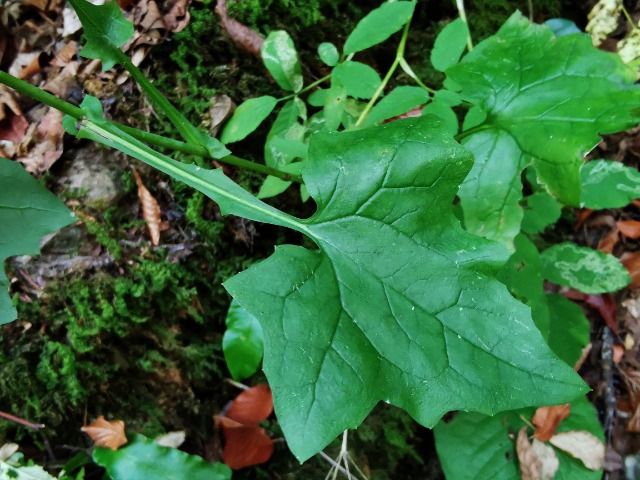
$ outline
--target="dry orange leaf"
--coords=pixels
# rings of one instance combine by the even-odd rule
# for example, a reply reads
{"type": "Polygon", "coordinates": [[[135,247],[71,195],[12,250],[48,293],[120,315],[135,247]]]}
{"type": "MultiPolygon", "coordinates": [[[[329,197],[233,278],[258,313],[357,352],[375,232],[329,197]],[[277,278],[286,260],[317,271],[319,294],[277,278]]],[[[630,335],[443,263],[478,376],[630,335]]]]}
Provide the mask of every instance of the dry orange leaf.
{"type": "Polygon", "coordinates": [[[228,410],[224,414],[225,417],[244,425],[256,425],[267,418],[273,410],[273,403],[271,391],[269,385],[258,385],[243,391],[232,403],[228,410]]]}
{"type": "Polygon", "coordinates": [[[101,416],[89,425],[81,427],[81,430],[89,435],[90,438],[94,441],[96,446],[116,450],[127,443],[127,439],[125,433],[125,426],[124,422],[120,420],[110,421],[105,420],[103,416],[101,416]]]}
{"type": "Polygon", "coordinates": [[[150,235],[152,244],[155,246],[159,245],[161,225],[161,211],[157,201],[145,186],[138,172],[134,168],[133,173],[138,189],[138,196],[141,202],[142,206],[143,217],[147,225],[150,235]]]}
{"type": "Polygon", "coordinates": [[[225,417],[215,417],[216,422],[221,425],[225,439],[225,443],[223,451],[223,461],[230,468],[235,470],[263,463],[269,460],[273,452],[274,445],[273,440],[269,437],[264,429],[255,425],[245,425],[225,417]]]}
{"type": "Polygon", "coordinates": [[[619,234],[620,230],[616,227],[615,227],[598,242],[597,249],[602,252],[611,254],[613,251],[619,240],[619,234]]]}
{"type": "Polygon", "coordinates": [[[617,222],[617,226],[619,230],[624,236],[632,239],[636,239],[640,238],[640,221],[629,220],[627,221],[621,221],[617,222]]]}
{"type": "Polygon", "coordinates": [[[570,404],[569,403],[557,406],[551,406],[539,407],[534,414],[532,421],[536,427],[534,437],[538,440],[544,442],[549,441],[554,434],[561,422],[570,415],[570,404]]]}

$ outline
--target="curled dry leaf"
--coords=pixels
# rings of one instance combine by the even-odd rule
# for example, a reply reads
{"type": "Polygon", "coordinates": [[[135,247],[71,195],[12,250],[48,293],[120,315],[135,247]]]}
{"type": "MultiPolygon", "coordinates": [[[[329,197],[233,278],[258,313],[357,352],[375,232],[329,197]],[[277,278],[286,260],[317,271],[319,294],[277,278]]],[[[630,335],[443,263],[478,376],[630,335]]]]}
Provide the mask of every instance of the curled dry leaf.
{"type": "Polygon", "coordinates": [[[557,434],[550,439],[550,443],[557,448],[580,460],[588,469],[595,470],[599,470],[603,467],[605,456],[605,446],[603,442],[591,433],[586,431],[570,431],[557,434]]]}
{"type": "Polygon", "coordinates": [[[640,238],[640,221],[629,220],[627,221],[621,221],[617,222],[617,226],[620,232],[627,238],[636,239],[640,238]]]}
{"type": "Polygon", "coordinates": [[[162,446],[173,448],[178,448],[185,442],[186,438],[186,431],[174,431],[173,432],[169,432],[156,438],[154,441],[158,444],[162,446]]]}
{"type": "Polygon", "coordinates": [[[534,438],[532,445],[534,452],[541,463],[540,476],[540,480],[553,480],[559,468],[559,460],[553,448],[534,438]]]}
{"type": "Polygon", "coordinates": [[[50,61],[50,65],[53,66],[63,68],[73,60],[76,55],[78,48],[78,44],[74,41],[70,41],[60,48],[55,55],[55,57],[50,61]]]}
{"type": "Polygon", "coordinates": [[[617,309],[615,299],[609,294],[596,295],[590,294],[586,294],[574,289],[564,289],[560,292],[567,298],[584,302],[591,307],[597,310],[609,328],[615,333],[618,331],[617,309]]]}
{"type": "Polygon", "coordinates": [[[619,236],[620,230],[616,227],[615,227],[598,242],[597,248],[600,252],[611,254],[613,251],[619,240],[619,236]]]}
{"type": "Polygon", "coordinates": [[[134,168],[133,173],[138,189],[138,196],[141,202],[142,207],[143,217],[147,225],[151,239],[152,244],[155,246],[159,245],[161,225],[161,211],[157,201],[145,186],[138,172],[134,168]]]}
{"type": "Polygon", "coordinates": [[[261,59],[261,50],[264,40],[259,34],[245,25],[229,17],[225,0],[218,0],[214,11],[221,17],[222,26],[234,42],[238,47],[261,59]]]}
{"type": "Polygon", "coordinates": [[[0,85],[0,121],[4,120],[9,115],[7,109],[14,113],[13,114],[22,116],[22,111],[17,103],[13,93],[9,88],[3,85],[0,85]]]}
{"type": "Polygon", "coordinates": [[[97,447],[109,448],[115,450],[127,443],[125,432],[125,426],[124,422],[120,420],[110,421],[105,420],[103,416],[99,416],[95,421],[88,425],[81,428],[81,431],[86,432],[94,442],[97,447]]]}
{"type": "Polygon", "coordinates": [[[210,133],[212,136],[216,135],[222,123],[232,115],[236,108],[235,104],[229,96],[222,94],[216,94],[211,97],[210,102],[209,115],[211,120],[210,133]]]}
{"type": "Polygon", "coordinates": [[[273,403],[271,390],[268,385],[258,385],[245,390],[239,394],[224,414],[225,417],[245,425],[256,425],[270,416],[273,410],[273,403]]]}
{"type": "Polygon", "coordinates": [[[551,406],[539,407],[536,411],[533,417],[532,422],[536,427],[534,435],[535,439],[544,442],[548,441],[554,434],[561,422],[570,415],[570,405],[569,403],[557,406],[551,406]]]}

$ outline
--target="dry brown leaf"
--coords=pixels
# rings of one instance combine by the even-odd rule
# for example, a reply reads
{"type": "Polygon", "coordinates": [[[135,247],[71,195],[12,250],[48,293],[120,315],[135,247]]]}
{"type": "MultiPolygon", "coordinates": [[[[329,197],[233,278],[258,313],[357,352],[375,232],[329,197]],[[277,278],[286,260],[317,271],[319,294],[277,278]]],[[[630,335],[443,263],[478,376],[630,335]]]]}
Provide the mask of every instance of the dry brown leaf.
{"type": "Polygon", "coordinates": [[[225,0],[217,0],[215,11],[221,18],[222,26],[237,46],[261,59],[261,50],[264,40],[259,34],[245,25],[229,17],[225,0]]]}
{"type": "Polygon", "coordinates": [[[29,126],[28,122],[23,115],[19,115],[11,114],[10,118],[0,123],[0,141],[18,145],[22,140],[29,126]]]}
{"type": "Polygon", "coordinates": [[[61,98],[67,98],[69,89],[76,83],[76,75],[78,71],[79,63],[80,62],[75,61],[68,63],[58,74],[50,74],[48,80],[42,87],[45,90],[61,98]]]}
{"type": "Polygon", "coordinates": [[[538,440],[544,442],[548,441],[554,434],[561,422],[570,415],[570,404],[569,403],[557,406],[551,406],[539,407],[534,414],[532,421],[536,427],[534,437],[538,440]]]}
{"type": "Polygon", "coordinates": [[[621,361],[623,357],[625,352],[625,348],[624,346],[619,344],[615,344],[612,349],[613,351],[613,360],[614,364],[619,364],[621,361]]]}
{"type": "Polygon", "coordinates": [[[541,463],[540,478],[542,480],[553,480],[559,468],[559,460],[553,448],[534,438],[532,445],[534,452],[541,463]]]}
{"type": "Polygon", "coordinates": [[[211,120],[210,135],[215,136],[223,122],[230,117],[235,110],[236,106],[232,99],[228,96],[223,94],[216,94],[211,97],[210,102],[209,115],[211,120]]]}
{"type": "Polygon", "coordinates": [[[609,233],[599,240],[597,247],[600,252],[611,254],[613,251],[619,240],[619,229],[615,226],[609,233]]]}
{"type": "Polygon", "coordinates": [[[258,385],[245,390],[239,394],[225,413],[224,416],[230,419],[245,425],[256,425],[267,418],[273,410],[273,403],[271,391],[269,385],[258,385]]]}
{"type": "Polygon", "coordinates": [[[134,168],[133,173],[138,189],[138,196],[141,202],[142,207],[143,217],[147,225],[151,239],[152,245],[157,246],[159,243],[160,238],[161,212],[158,202],[148,190],[145,186],[138,172],[134,168]]]}
{"type": "Polygon", "coordinates": [[[223,461],[230,468],[235,470],[263,463],[269,460],[273,452],[274,444],[273,440],[269,437],[264,429],[254,425],[246,426],[223,417],[218,417],[219,424],[221,424],[225,439],[225,445],[223,451],[223,461]]]}
{"type": "Polygon", "coordinates": [[[542,463],[529,440],[527,434],[527,427],[523,427],[518,434],[516,442],[516,450],[519,462],[521,477],[522,480],[540,480],[541,478],[542,463]]]}
{"type": "Polygon", "coordinates": [[[625,252],[619,259],[628,271],[631,277],[632,281],[628,288],[636,289],[640,288],[640,251],[633,252],[625,252]]]}
{"type": "Polygon", "coordinates": [[[172,448],[178,448],[185,442],[186,438],[186,431],[172,431],[174,432],[169,432],[158,437],[153,441],[159,445],[172,448]]]}
{"type": "Polygon", "coordinates": [[[64,130],[62,126],[62,122],[63,114],[57,110],[49,108],[37,126],[32,124],[25,135],[22,142],[19,146],[17,160],[25,166],[26,170],[32,173],[41,173],[47,171],[63,153],[63,140],[64,130]]]}
{"type": "Polygon", "coordinates": [[[175,0],[175,2],[163,18],[167,29],[172,32],[178,32],[184,29],[188,24],[190,20],[190,15],[188,10],[191,0],[175,0]]]}
{"type": "Polygon", "coordinates": [[[103,416],[99,416],[95,421],[88,425],[81,428],[82,431],[88,434],[90,438],[94,441],[96,446],[116,450],[127,443],[127,439],[125,433],[125,426],[124,422],[120,420],[110,421],[105,420],[103,416]]]}
{"type": "Polygon", "coordinates": [[[0,85],[0,121],[4,120],[8,115],[6,111],[5,106],[16,115],[22,116],[22,112],[14,96],[13,91],[4,85],[0,85]]]}
{"type": "Polygon", "coordinates": [[[580,460],[588,469],[595,470],[599,470],[603,467],[605,456],[605,446],[603,442],[591,433],[586,431],[570,431],[560,433],[555,435],[550,439],[550,443],[557,448],[580,460]]]}
{"type": "Polygon", "coordinates": [[[629,220],[627,221],[621,221],[617,222],[617,226],[620,231],[624,236],[632,239],[636,239],[640,238],[640,221],[629,220]]]}
{"type": "Polygon", "coordinates": [[[76,41],[71,41],[66,43],[63,47],[59,49],[55,56],[50,63],[51,66],[59,67],[63,68],[72,61],[76,54],[78,49],[78,45],[76,41]]]}

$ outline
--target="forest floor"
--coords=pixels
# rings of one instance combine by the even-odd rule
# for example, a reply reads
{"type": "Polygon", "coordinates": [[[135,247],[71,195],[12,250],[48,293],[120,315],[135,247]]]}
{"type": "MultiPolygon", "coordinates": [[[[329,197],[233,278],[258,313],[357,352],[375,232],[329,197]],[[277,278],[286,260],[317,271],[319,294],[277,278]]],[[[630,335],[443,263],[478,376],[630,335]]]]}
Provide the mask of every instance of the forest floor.
{"type": "MultiPolygon", "coordinates": [[[[54,469],[82,456],[91,443],[79,428],[100,415],[124,420],[129,429],[151,436],[173,431],[186,432],[185,449],[213,461],[220,459],[221,432],[212,418],[241,392],[229,379],[220,344],[230,299],[221,285],[225,279],[272,253],[275,244],[304,242],[296,233],[235,218],[223,218],[216,204],[197,193],[119,155],[64,135],[57,112],[0,88],[0,155],[19,161],[71,207],[81,221],[44,241],[41,256],[15,258],[8,264],[13,293],[19,296],[19,320],[0,329],[0,410],[47,426],[39,431],[0,419],[0,443],[15,441],[29,458],[54,469]],[[161,208],[160,241],[155,247],[150,241],[133,168],[161,208]]],[[[592,325],[592,345],[580,372],[593,390],[590,396],[608,433],[607,474],[610,479],[624,479],[624,466],[640,449],[640,218],[640,201],[626,208],[596,212],[566,211],[557,229],[547,234],[615,254],[635,273],[633,286],[614,295],[587,296],[565,291],[585,308],[592,325]]],[[[235,34],[224,27],[212,3],[183,0],[118,0],[136,24],[136,34],[127,51],[161,90],[166,92],[191,121],[213,128],[227,97],[237,104],[251,97],[279,92],[259,60],[232,40],[235,34]]],[[[119,70],[102,73],[97,62],[79,57],[80,31],[63,0],[6,0],[0,7],[0,67],[75,104],[87,93],[99,97],[108,116],[170,137],[175,133],[151,108],[133,81],[119,70]]],[[[275,29],[288,29],[300,53],[304,74],[313,81],[326,75],[315,54],[318,43],[328,40],[340,44],[359,19],[379,2],[334,0],[245,1],[228,4],[230,15],[263,35],[275,29]]],[[[369,479],[442,479],[431,431],[418,425],[399,409],[380,404],[359,429],[349,433],[349,452],[369,479]]],[[[442,79],[428,65],[426,52],[443,24],[458,16],[453,2],[419,1],[407,54],[420,77],[436,82],[442,79]]],[[[289,452],[274,418],[264,426],[276,441],[274,455],[267,463],[238,471],[234,479],[325,478],[331,465],[318,455],[301,466],[289,452]]],[[[476,41],[493,33],[516,8],[528,13],[528,1],[482,0],[469,4],[469,21],[476,41]]],[[[606,137],[592,155],[638,167],[640,160],[640,129],[606,137]]],[[[591,2],[546,0],[533,3],[532,17],[539,23],[553,17],[568,17],[584,29],[591,2]]],[[[307,217],[314,206],[300,201],[299,193],[288,192],[273,201],[278,208],[307,217]]],[[[393,59],[395,44],[374,48],[365,60],[382,72],[393,59]]],[[[248,190],[257,192],[261,176],[229,167],[227,173],[248,190]]],[[[235,154],[260,162],[262,155],[259,141],[241,143],[235,154]]],[[[339,452],[340,440],[325,450],[330,458],[339,452]]],[[[247,381],[250,386],[267,382],[259,373],[247,381]]],[[[101,472],[88,470],[86,478],[100,478],[101,472]]],[[[265,138],[264,128],[254,138],[265,138]]]]}

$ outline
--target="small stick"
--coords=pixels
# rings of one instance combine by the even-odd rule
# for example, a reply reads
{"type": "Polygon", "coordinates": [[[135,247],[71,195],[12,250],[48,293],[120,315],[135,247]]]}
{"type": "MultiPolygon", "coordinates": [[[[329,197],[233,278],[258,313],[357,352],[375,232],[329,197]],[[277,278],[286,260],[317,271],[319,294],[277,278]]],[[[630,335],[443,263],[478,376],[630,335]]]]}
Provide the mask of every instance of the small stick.
{"type": "Polygon", "coordinates": [[[1,417],[24,426],[36,430],[40,430],[46,426],[43,424],[36,424],[23,419],[4,412],[0,411],[0,417],[1,417]]]}

